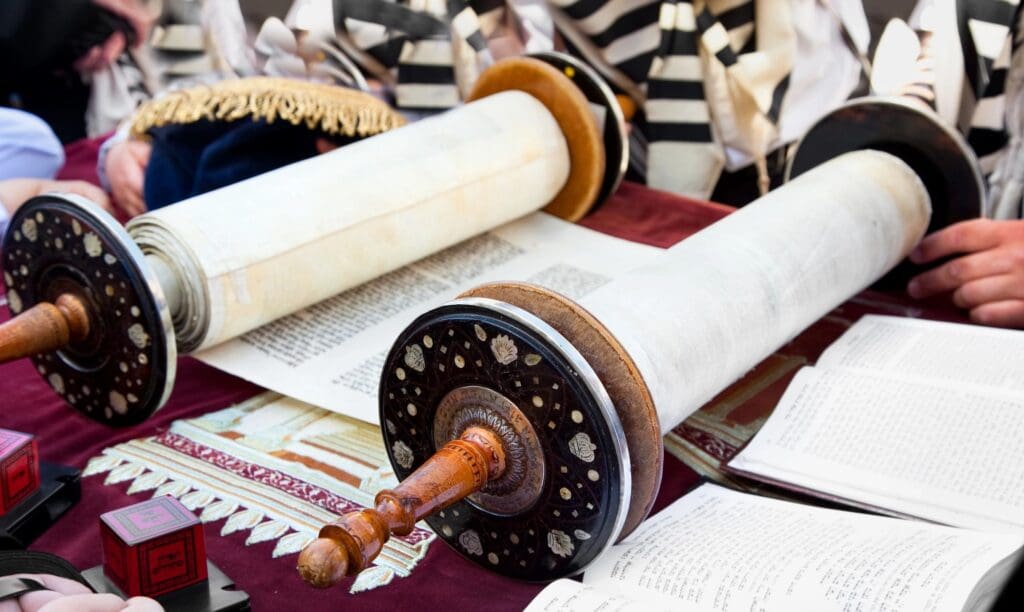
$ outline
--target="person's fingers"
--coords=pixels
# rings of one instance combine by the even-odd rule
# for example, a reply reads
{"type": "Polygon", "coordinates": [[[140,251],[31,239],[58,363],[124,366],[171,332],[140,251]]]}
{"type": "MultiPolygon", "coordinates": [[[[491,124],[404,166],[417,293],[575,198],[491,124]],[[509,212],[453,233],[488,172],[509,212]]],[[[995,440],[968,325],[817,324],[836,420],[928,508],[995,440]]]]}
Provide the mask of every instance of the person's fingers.
{"type": "Polygon", "coordinates": [[[1014,299],[987,303],[970,310],[970,319],[979,324],[993,326],[1020,328],[1024,327],[1024,299],[1014,299]]]}
{"type": "Polygon", "coordinates": [[[1024,248],[1010,247],[992,249],[957,258],[931,270],[922,273],[912,278],[907,287],[908,294],[915,299],[923,298],[953,290],[973,280],[1005,273],[1017,269],[1024,268],[1024,248]]]}
{"type": "Polygon", "coordinates": [[[124,166],[118,181],[118,203],[125,212],[132,216],[142,214],[146,211],[143,195],[145,177],[144,172],[144,166],[133,162],[124,166]]]}
{"type": "Polygon", "coordinates": [[[103,67],[114,63],[117,59],[124,51],[126,47],[126,39],[124,34],[120,31],[116,31],[102,44],[102,53],[103,67]]]}
{"type": "Polygon", "coordinates": [[[108,212],[112,212],[112,208],[107,194],[100,188],[87,182],[75,180],[73,181],[55,181],[49,190],[52,191],[61,191],[68,192],[80,195],[90,200],[108,212]]]}
{"type": "Polygon", "coordinates": [[[153,15],[143,6],[135,0],[93,0],[94,4],[102,7],[124,18],[132,27],[136,35],[136,48],[144,43],[147,37],[153,22],[153,15]]]}
{"type": "Polygon", "coordinates": [[[134,597],[127,600],[126,603],[125,612],[163,612],[164,608],[156,600],[146,597],[134,597]]]}
{"type": "Polygon", "coordinates": [[[90,73],[96,71],[102,61],[103,51],[100,46],[94,46],[88,50],[85,54],[74,62],[71,66],[78,72],[90,73]]]}
{"type": "Polygon", "coordinates": [[[315,141],[315,147],[318,154],[323,154],[338,148],[338,144],[324,137],[317,137],[315,141]]]}
{"type": "Polygon", "coordinates": [[[21,612],[35,612],[50,602],[69,595],[91,594],[90,590],[79,582],[71,579],[45,574],[15,574],[14,577],[26,577],[37,581],[43,584],[47,590],[36,591],[28,593],[19,597],[15,609],[21,612]]]}
{"type": "Polygon", "coordinates": [[[976,219],[968,221],[960,222],[925,237],[911,253],[909,258],[916,264],[926,263],[946,256],[963,253],[971,253],[992,248],[998,244],[1000,239],[1000,229],[999,222],[988,219],[976,219]]]}
{"type": "Polygon", "coordinates": [[[119,612],[125,608],[125,601],[116,595],[107,593],[101,594],[90,593],[86,594],[70,595],[55,599],[38,608],[37,612],[119,612]]]}
{"type": "Polygon", "coordinates": [[[965,284],[953,293],[953,301],[956,306],[966,309],[972,309],[983,304],[1019,298],[1024,299],[1024,281],[1019,274],[1002,274],[974,280],[965,284]]]}
{"type": "Polygon", "coordinates": [[[20,607],[20,612],[37,612],[53,601],[66,597],[66,594],[50,590],[45,590],[41,591],[36,591],[23,595],[17,599],[20,607]]]}
{"type": "Polygon", "coordinates": [[[132,156],[143,171],[148,165],[152,150],[152,145],[148,142],[133,140],[129,141],[129,150],[132,156]]]}
{"type": "Polygon", "coordinates": [[[136,191],[125,185],[118,189],[116,193],[114,194],[118,205],[122,210],[126,214],[133,217],[145,212],[145,206],[140,192],[136,191]]]}

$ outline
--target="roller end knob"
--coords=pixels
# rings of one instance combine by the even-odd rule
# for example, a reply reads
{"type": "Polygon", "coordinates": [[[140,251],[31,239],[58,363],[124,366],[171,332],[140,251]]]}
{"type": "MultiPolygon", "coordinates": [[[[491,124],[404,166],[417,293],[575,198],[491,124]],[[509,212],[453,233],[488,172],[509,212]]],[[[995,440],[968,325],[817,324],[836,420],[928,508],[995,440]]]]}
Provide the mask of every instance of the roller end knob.
{"type": "Polygon", "coordinates": [[[297,568],[304,582],[315,588],[328,588],[341,582],[347,576],[349,565],[348,556],[343,546],[333,539],[321,537],[308,545],[300,554],[298,561],[297,568]]]}

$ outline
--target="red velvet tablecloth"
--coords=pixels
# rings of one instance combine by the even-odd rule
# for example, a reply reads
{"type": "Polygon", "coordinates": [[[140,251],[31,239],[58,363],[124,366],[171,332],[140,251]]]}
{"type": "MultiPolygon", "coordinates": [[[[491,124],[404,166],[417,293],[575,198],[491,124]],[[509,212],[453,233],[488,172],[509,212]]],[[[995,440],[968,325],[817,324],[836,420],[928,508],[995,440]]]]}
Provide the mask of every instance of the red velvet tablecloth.
{"type": "MultiPolygon", "coordinates": [[[[464,560],[437,540],[426,557],[409,577],[395,580],[389,586],[351,596],[342,588],[319,592],[306,587],[296,575],[294,555],[271,559],[274,542],[246,546],[244,533],[220,536],[220,522],[205,525],[208,557],[237,582],[237,586],[250,594],[255,610],[308,610],[347,605],[363,610],[393,610],[415,606],[425,610],[438,608],[507,610],[522,609],[543,586],[518,582],[492,574],[464,560]]],[[[114,444],[164,431],[172,421],[221,409],[259,393],[262,389],[188,358],[179,361],[176,385],[168,404],[144,424],[127,429],[112,429],[89,420],[63,404],[26,360],[0,366],[0,427],[36,434],[43,460],[83,467],[89,459],[114,444]]],[[[588,227],[622,237],[664,247],[670,245],[730,212],[726,207],[683,199],[626,183],[616,196],[582,223],[588,227]]],[[[127,496],[128,483],[105,487],[102,476],[83,478],[81,502],[31,546],[60,555],[82,570],[102,563],[97,517],[104,512],[147,499],[150,493],[127,496]]],[[[669,456],[659,507],[683,494],[696,480],[696,475],[669,456]]],[[[9,316],[6,306],[0,309],[0,321],[9,316]]]]}

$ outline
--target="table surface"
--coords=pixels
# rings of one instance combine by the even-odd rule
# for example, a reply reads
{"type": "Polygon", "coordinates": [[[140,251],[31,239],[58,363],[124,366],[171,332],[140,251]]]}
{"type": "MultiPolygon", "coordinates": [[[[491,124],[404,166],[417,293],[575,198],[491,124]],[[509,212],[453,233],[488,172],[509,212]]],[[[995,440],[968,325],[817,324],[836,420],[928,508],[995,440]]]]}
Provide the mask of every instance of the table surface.
{"type": "MultiPolygon", "coordinates": [[[[378,589],[351,596],[343,587],[318,592],[302,584],[295,570],[295,555],[272,559],[273,541],[246,547],[244,532],[220,536],[220,522],[205,525],[208,557],[250,594],[255,610],[284,610],[349,604],[361,610],[391,610],[411,607],[464,609],[472,605],[495,610],[522,609],[544,585],[519,582],[490,573],[464,560],[438,540],[412,575],[378,589]]],[[[25,360],[0,366],[0,427],[36,434],[42,459],[83,468],[89,459],[112,445],[165,431],[173,421],[224,408],[262,392],[259,387],[187,358],[180,358],[175,388],[167,405],[143,425],[115,430],[87,419],[65,405],[25,360]]],[[[690,200],[626,183],[610,201],[583,221],[584,226],[629,239],[665,248],[731,212],[726,207],[690,200]]],[[[56,553],[83,570],[102,563],[97,517],[104,512],[147,499],[150,494],[126,495],[128,483],[106,486],[101,476],[82,479],[82,500],[31,546],[35,549],[56,553]]],[[[865,292],[784,347],[810,362],[856,318],[870,312],[956,320],[960,315],[944,306],[911,304],[901,295],[865,292]]],[[[679,497],[699,481],[698,474],[667,453],[663,479],[655,511],[679,497]]],[[[758,411],[771,410],[796,370],[760,390],[749,404],[758,411]]],[[[0,321],[9,318],[6,306],[0,309],[0,321]]]]}

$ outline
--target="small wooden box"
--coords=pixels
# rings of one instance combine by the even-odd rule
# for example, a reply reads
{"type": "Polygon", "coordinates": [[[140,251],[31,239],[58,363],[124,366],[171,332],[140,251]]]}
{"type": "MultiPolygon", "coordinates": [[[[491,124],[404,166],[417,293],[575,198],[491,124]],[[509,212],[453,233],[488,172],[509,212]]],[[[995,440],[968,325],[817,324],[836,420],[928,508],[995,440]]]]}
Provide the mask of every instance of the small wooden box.
{"type": "Polygon", "coordinates": [[[104,574],[128,596],[154,596],[173,591],[207,580],[207,568],[203,527],[197,517],[173,497],[164,496],[103,514],[100,518],[101,537],[104,555],[104,574]]]}
{"type": "Polygon", "coordinates": [[[0,516],[4,515],[39,488],[39,463],[37,442],[31,435],[0,428],[0,516]]]}

